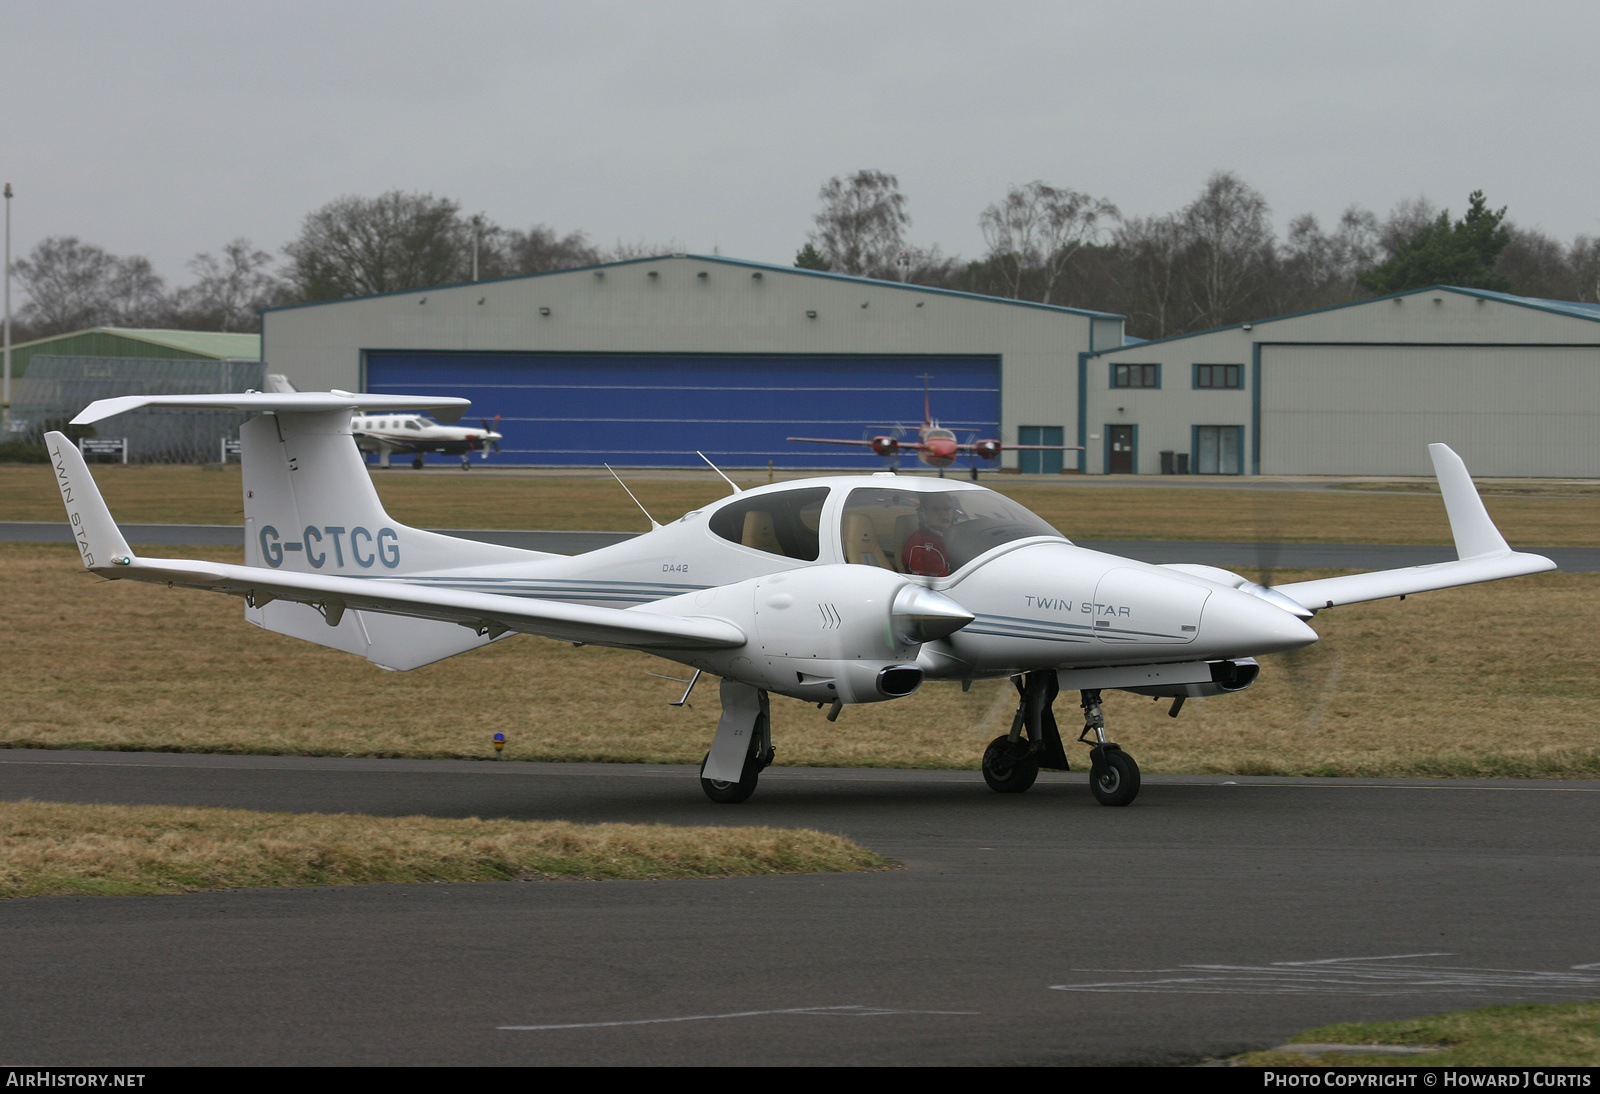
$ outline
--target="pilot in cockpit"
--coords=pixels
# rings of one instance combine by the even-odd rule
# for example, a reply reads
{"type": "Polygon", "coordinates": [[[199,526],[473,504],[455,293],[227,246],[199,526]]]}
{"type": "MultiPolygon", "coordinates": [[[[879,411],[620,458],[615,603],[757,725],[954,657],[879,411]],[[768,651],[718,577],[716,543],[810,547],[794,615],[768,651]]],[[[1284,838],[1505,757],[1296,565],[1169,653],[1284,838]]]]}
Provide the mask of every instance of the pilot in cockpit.
{"type": "Polygon", "coordinates": [[[927,576],[948,576],[951,569],[944,538],[956,520],[958,515],[952,498],[947,494],[924,494],[920,500],[918,529],[904,540],[901,559],[903,572],[927,576]]]}

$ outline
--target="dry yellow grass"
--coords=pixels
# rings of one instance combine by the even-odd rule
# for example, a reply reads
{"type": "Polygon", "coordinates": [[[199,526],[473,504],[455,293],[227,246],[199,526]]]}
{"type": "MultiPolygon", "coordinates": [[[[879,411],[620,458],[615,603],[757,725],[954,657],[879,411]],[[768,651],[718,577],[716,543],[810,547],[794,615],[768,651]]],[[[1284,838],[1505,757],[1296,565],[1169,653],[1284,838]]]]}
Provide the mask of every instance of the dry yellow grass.
{"type": "MultiPolygon", "coordinates": [[[[698,763],[707,748],[719,713],[715,685],[697,688],[691,709],[668,708],[682,687],[646,673],[688,674],[669,662],[640,654],[519,637],[406,674],[386,673],[355,658],[250,627],[233,598],[86,577],[70,545],[0,545],[0,632],[8,637],[0,678],[8,702],[0,746],[304,754],[489,758],[493,732],[508,734],[507,759],[698,763]]],[[[1325,641],[1308,651],[1267,660],[1259,685],[1243,694],[1189,703],[1177,721],[1164,716],[1167,704],[1119,692],[1106,693],[1112,732],[1148,771],[1275,774],[1600,776],[1600,639],[1591,623],[1600,609],[1600,575],[1557,573],[1327,611],[1314,622],[1325,641]]],[[[1004,682],[986,682],[964,696],[954,684],[931,684],[905,700],[850,708],[832,725],[815,709],[788,699],[773,699],[779,764],[975,768],[985,742],[1008,726],[1013,702],[1004,682]]],[[[1075,736],[1073,695],[1056,704],[1065,735],[1075,736]]],[[[172,554],[238,561],[238,551],[174,549],[172,554]]]]}
{"type": "Polygon", "coordinates": [[[1305,1031],[1291,1040],[1293,1044],[1382,1045],[1428,1046],[1435,1051],[1409,1056],[1363,1054],[1357,1051],[1333,1052],[1316,1055],[1270,1051],[1243,1054],[1229,1061],[1234,1066],[1269,1067],[1389,1067],[1393,1068],[1438,1067],[1600,1067],[1600,1002],[1562,1004],[1521,1004],[1477,1009],[1388,1022],[1332,1025],[1305,1031]]]}
{"type": "MultiPolygon", "coordinates": [[[[1069,479],[1041,482],[991,476],[985,482],[1028,506],[1071,538],[1122,539],[1393,543],[1449,543],[1451,538],[1439,499],[1359,490],[1273,491],[1214,488],[1118,487],[1069,479]]],[[[475,470],[472,474],[395,471],[374,474],[380,495],[392,516],[413,526],[489,528],[643,531],[645,521],[623,491],[610,480],[475,470]]],[[[190,466],[99,465],[94,474],[116,518],[126,522],[240,524],[243,520],[238,467],[213,472],[190,466]]],[[[1527,546],[1591,546],[1600,538],[1600,515],[1593,497],[1561,493],[1485,498],[1490,511],[1511,543],[1527,546]]],[[[50,470],[42,465],[0,465],[0,520],[54,521],[64,519],[50,470]]],[[[629,480],[642,503],[664,522],[726,494],[728,488],[708,472],[701,478],[636,477],[629,480]]]]}
{"type": "Polygon", "coordinates": [[[79,893],[134,895],[231,888],[410,882],[465,882],[556,878],[631,879],[698,878],[885,869],[894,865],[844,838],[804,829],[692,827],[411,817],[270,813],[231,809],[62,804],[25,801],[0,803],[0,898],[79,893]]]}

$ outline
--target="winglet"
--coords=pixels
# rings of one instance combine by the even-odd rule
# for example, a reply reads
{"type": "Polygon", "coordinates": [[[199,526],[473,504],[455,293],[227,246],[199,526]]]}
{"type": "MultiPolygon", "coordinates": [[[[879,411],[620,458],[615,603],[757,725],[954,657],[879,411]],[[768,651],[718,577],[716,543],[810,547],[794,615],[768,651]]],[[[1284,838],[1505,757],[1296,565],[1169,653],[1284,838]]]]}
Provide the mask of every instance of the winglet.
{"type": "Polygon", "coordinates": [[[46,432],[45,442],[74,537],[86,567],[92,570],[102,570],[129,565],[133,556],[128,544],[113,519],[79,450],[71,440],[59,432],[46,432]]]}
{"type": "Polygon", "coordinates": [[[1442,443],[1431,443],[1429,451],[1444,502],[1459,558],[1463,560],[1511,554],[1511,549],[1489,516],[1462,460],[1450,447],[1442,443]]]}

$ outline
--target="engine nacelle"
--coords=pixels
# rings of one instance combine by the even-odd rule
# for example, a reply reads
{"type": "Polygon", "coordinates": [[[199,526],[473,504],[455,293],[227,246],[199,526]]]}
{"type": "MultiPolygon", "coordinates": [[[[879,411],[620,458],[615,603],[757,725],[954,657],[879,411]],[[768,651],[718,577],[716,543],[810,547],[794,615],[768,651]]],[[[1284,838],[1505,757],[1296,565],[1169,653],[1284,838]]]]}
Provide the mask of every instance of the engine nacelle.
{"type": "Polygon", "coordinates": [[[877,436],[872,438],[870,443],[873,452],[878,456],[887,457],[897,454],[899,450],[899,442],[896,438],[885,436],[877,436]]]}
{"type": "Polygon", "coordinates": [[[1002,443],[997,440],[978,440],[973,447],[974,451],[977,455],[986,460],[994,460],[1000,457],[1002,450],[1002,443]]]}
{"type": "Polygon", "coordinates": [[[921,685],[923,672],[916,662],[921,643],[949,635],[974,618],[951,599],[888,570],[862,565],[825,565],[785,571],[644,605],[635,610],[687,616],[716,616],[736,624],[750,639],[739,649],[675,653],[673,658],[720,676],[766,690],[812,702],[855,704],[888,700],[911,694],[921,685]]]}
{"type": "Polygon", "coordinates": [[[1120,689],[1139,694],[1163,697],[1207,697],[1243,691],[1254,683],[1260,672],[1259,662],[1252,658],[1235,659],[1209,662],[1212,679],[1208,682],[1130,687],[1120,689]]]}

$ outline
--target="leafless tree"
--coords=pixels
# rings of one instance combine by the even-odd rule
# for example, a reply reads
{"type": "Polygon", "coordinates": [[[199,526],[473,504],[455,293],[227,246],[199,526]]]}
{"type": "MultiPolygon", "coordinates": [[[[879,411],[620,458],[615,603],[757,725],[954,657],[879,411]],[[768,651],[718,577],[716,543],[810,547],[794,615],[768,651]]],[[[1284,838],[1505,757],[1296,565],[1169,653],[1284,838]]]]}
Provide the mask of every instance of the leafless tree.
{"type": "Polygon", "coordinates": [[[1274,257],[1275,240],[1269,219],[1270,208],[1264,196],[1230,172],[1218,172],[1209,178],[1200,195],[1182,213],[1182,228],[1193,257],[1190,278],[1190,297],[1197,321],[1204,328],[1221,326],[1247,317],[1250,305],[1258,301],[1274,257]]]}
{"type": "Polygon", "coordinates": [[[344,196],[307,215],[299,237],[284,249],[290,260],[288,275],[299,298],[308,301],[384,293],[466,280],[470,276],[471,226],[460,214],[459,203],[429,194],[392,191],[375,198],[344,196]]]}
{"type": "Polygon", "coordinates": [[[1600,304],[1600,238],[1579,235],[1568,250],[1568,262],[1573,275],[1574,293],[1573,300],[1600,304]]]}
{"type": "Polygon", "coordinates": [[[906,200],[894,175],[874,170],[863,170],[842,178],[837,176],[827,180],[818,193],[823,208],[815,215],[816,230],[808,236],[835,272],[892,279],[896,276],[896,258],[906,248],[904,232],[911,222],[905,210],[906,200]]]}
{"type": "Polygon", "coordinates": [[[1067,188],[1055,188],[1037,180],[1024,186],[1013,186],[1001,202],[990,205],[980,214],[979,225],[988,248],[988,260],[1006,279],[1009,297],[1022,298],[1024,280],[1035,273],[1041,302],[1049,302],[1065,269],[1080,250],[1098,239],[1104,222],[1114,221],[1120,214],[1113,203],[1067,188]]]}
{"type": "Polygon", "coordinates": [[[513,230],[506,233],[504,249],[508,259],[509,273],[527,274],[574,268],[598,264],[603,260],[600,251],[590,244],[585,233],[576,230],[562,237],[546,225],[534,225],[525,232],[513,230]]]}
{"type": "Polygon", "coordinates": [[[147,259],[139,255],[120,258],[72,236],[52,236],[40,242],[27,257],[13,262],[14,272],[28,298],[17,317],[35,338],[98,326],[147,326],[164,320],[168,309],[161,280],[147,259]]]}
{"type": "Polygon", "coordinates": [[[172,304],[176,320],[185,328],[232,332],[252,332],[258,329],[258,309],[278,303],[285,291],[282,281],[272,273],[273,256],[243,238],[236,238],[223,246],[219,254],[199,253],[187,264],[197,281],[175,292],[172,304]]]}
{"type": "Polygon", "coordinates": [[[602,254],[602,261],[627,261],[682,253],[686,251],[686,247],[674,239],[663,243],[653,243],[641,238],[633,241],[624,241],[619,239],[615,246],[602,254]]]}
{"type": "Polygon", "coordinates": [[[1297,311],[1347,302],[1358,298],[1362,294],[1356,281],[1357,274],[1377,263],[1380,247],[1380,229],[1375,214],[1352,204],[1343,214],[1335,230],[1325,235],[1314,215],[1305,214],[1290,222],[1288,236],[1280,256],[1279,279],[1273,296],[1279,312],[1297,311]]]}
{"type": "Polygon", "coordinates": [[[1114,245],[1118,252],[1122,293],[1131,328],[1151,338],[1165,337],[1188,329],[1184,291],[1186,238],[1182,223],[1175,214],[1124,220],[1114,232],[1114,245]]]}
{"type": "Polygon", "coordinates": [[[1405,199],[1396,204],[1381,226],[1379,240],[1385,259],[1392,259],[1399,255],[1409,241],[1419,232],[1431,225],[1438,219],[1440,211],[1425,195],[1412,199],[1405,199]]]}

